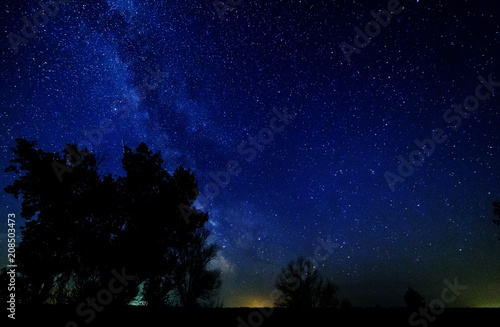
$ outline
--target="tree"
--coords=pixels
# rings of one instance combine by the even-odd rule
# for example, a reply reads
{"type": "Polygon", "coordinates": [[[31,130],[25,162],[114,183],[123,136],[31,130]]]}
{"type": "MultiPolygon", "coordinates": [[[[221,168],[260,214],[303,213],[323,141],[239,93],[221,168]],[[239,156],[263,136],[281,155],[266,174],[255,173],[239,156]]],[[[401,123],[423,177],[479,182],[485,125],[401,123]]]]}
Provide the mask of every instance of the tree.
{"type": "MultiPolygon", "coordinates": [[[[500,226],[500,201],[499,203],[498,201],[493,203],[494,208],[493,213],[499,218],[493,219],[493,223],[498,226],[500,226]]],[[[499,239],[500,241],[500,238],[499,239]]]]}
{"type": "Polygon", "coordinates": [[[20,302],[42,303],[58,301],[67,302],[81,295],[82,285],[91,281],[98,282],[108,272],[113,264],[111,229],[119,222],[114,211],[105,208],[115,207],[113,201],[113,189],[117,186],[112,183],[112,179],[99,176],[97,172],[98,166],[94,156],[89,156],[69,173],[65,175],[63,182],[59,181],[52,167],[53,162],[66,162],[70,151],[78,152],[75,146],[68,145],[62,155],[47,153],[35,148],[37,142],[29,142],[23,139],[16,139],[17,145],[13,150],[15,157],[6,171],[19,175],[13,184],[6,187],[5,191],[16,198],[23,197],[21,216],[27,220],[22,232],[23,240],[19,245],[16,258],[22,263],[18,270],[20,274],[19,281],[23,292],[19,297],[20,302]]]}
{"type": "Polygon", "coordinates": [[[217,248],[214,244],[208,246],[207,241],[209,234],[207,230],[200,230],[192,235],[191,239],[186,246],[176,249],[177,266],[174,272],[173,281],[175,282],[178,301],[182,306],[189,307],[200,306],[211,302],[221,286],[220,271],[216,270],[209,270],[208,265],[211,260],[215,258],[217,252],[217,248]]]}
{"type": "Polygon", "coordinates": [[[214,286],[206,276],[217,273],[206,271],[206,265],[216,256],[216,247],[205,243],[209,233],[203,226],[209,217],[206,213],[191,209],[190,224],[186,224],[179,209],[179,204],[183,203],[192,206],[197,196],[197,182],[192,171],[179,166],[171,176],[162,166],[161,152],[154,153],[142,142],[135,151],[126,146],[122,164],[127,175],[120,180],[126,200],[126,227],[121,234],[121,245],[130,261],[128,265],[140,280],[144,280],[143,296],[148,305],[155,306],[171,304],[192,305],[212,291],[214,286]],[[186,292],[179,292],[177,281],[188,280],[186,292]],[[188,265],[196,260],[202,267],[196,270],[188,265]],[[183,261],[178,258],[184,253],[188,253],[191,261],[183,261]],[[141,239],[141,246],[137,246],[137,238],[141,239]],[[181,272],[186,275],[181,277],[181,272]],[[181,301],[175,300],[180,297],[181,301]]]}
{"type": "Polygon", "coordinates": [[[414,311],[418,310],[421,307],[425,307],[425,302],[423,296],[416,291],[410,287],[409,287],[404,296],[404,300],[409,310],[414,311]]]}
{"type": "Polygon", "coordinates": [[[0,302],[1,300],[4,304],[9,298],[8,286],[10,277],[7,273],[7,270],[5,266],[4,268],[0,269],[0,283],[3,287],[0,288],[0,302]]]}
{"type": "Polygon", "coordinates": [[[339,288],[329,281],[325,282],[318,272],[313,266],[310,260],[299,257],[296,261],[292,261],[288,263],[287,267],[283,269],[278,277],[275,285],[280,294],[275,301],[275,305],[280,307],[295,308],[304,309],[302,308],[325,307],[336,304],[335,294],[339,288]]]}

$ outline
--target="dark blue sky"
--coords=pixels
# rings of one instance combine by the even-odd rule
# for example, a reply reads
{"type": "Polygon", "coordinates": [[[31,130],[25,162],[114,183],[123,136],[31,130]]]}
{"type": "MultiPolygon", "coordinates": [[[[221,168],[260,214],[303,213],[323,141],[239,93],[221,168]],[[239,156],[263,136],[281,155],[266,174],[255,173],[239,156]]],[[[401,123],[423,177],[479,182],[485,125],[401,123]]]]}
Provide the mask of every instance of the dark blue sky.
{"type": "MultiPolygon", "coordinates": [[[[382,14],[378,31],[370,11],[388,10],[388,1],[275,1],[263,4],[244,0],[220,19],[210,1],[172,1],[102,0],[89,2],[76,0],[47,9],[53,14],[37,32],[23,28],[23,17],[43,19],[36,1],[3,1],[1,15],[3,40],[0,44],[1,165],[6,168],[16,136],[36,140],[45,151],[61,151],[67,143],[75,142],[88,146],[93,153],[107,155],[102,170],[121,175],[122,144],[133,148],[143,141],[155,151],[161,150],[169,172],[180,164],[193,169],[202,189],[213,181],[209,174],[227,170],[228,162],[236,162],[241,170],[210,200],[197,204],[209,213],[213,240],[222,247],[215,265],[224,270],[222,296],[225,306],[269,305],[272,286],[280,268],[300,255],[313,258],[316,247],[329,238],[336,247],[318,262],[319,271],[340,286],[339,296],[359,306],[403,306],[403,294],[410,285],[430,300],[439,297],[446,278],[469,286],[451,306],[500,306],[499,286],[500,246],[498,229],[493,224],[492,201],[500,200],[499,99],[500,88],[499,7],[492,1],[401,1],[390,22],[382,14]],[[398,155],[411,163],[410,153],[419,149],[413,141],[431,139],[434,129],[441,129],[447,140],[436,144],[430,156],[415,154],[415,170],[392,190],[384,174],[398,174],[398,155]],[[368,45],[354,28],[364,30],[369,23],[373,36],[368,45]],[[362,46],[348,57],[342,51],[357,44],[362,46]],[[471,111],[451,107],[465,102],[471,111]],[[286,107],[291,119],[278,119],[286,107]],[[9,41],[9,32],[11,42],[20,42],[17,54],[9,41]],[[480,96],[476,110],[472,96],[480,96]]],[[[20,203],[1,193],[1,214],[20,213],[20,203]]],[[[12,182],[11,176],[1,178],[2,188],[12,182]]]]}

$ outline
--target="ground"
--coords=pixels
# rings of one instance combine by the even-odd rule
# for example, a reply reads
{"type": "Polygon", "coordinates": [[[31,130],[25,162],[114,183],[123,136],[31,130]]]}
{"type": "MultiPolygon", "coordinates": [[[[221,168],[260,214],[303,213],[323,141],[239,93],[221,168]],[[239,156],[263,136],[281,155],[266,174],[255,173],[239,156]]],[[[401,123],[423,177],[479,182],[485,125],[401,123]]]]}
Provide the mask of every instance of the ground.
{"type": "MultiPolygon", "coordinates": [[[[205,326],[251,327],[268,326],[376,326],[420,326],[424,327],[453,326],[498,326],[498,317],[500,313],[500,309],[469,309],[447,308],[431,323],[418,316],[411,325],[408,320],[411,313],[402,308],[377,308],[327,309],[307,310],[301,311],[297,310],[275,309],[238,308],[192,309],[168,308],[152,309],[144,307],[106,307],[95,315],[94,319],[86,324],[76,312],[76,307],[66,307],[46,306],[33,308],[20,306],[16,312],[16,325],[23,326],[45,325],[49,324],[54,327],[97,326],[205,326]]],[[[82,317],[88,318],[89,314],[82,317]]]]}

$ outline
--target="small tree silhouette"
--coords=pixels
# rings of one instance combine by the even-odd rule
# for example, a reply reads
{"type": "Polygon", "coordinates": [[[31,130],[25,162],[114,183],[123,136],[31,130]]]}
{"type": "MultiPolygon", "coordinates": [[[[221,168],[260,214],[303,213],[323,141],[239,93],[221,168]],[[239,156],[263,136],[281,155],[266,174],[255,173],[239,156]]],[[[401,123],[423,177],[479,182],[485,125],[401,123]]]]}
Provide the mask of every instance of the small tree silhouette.
{"type": "MultiPolygon", "coordinates": [[[[493,223],[498,226],[500,226],[500,202],[498,201],[493,203],[494,208],[493,213],[498,217],[497,219],[493,219],[493,223]]],[[[500,241],[500,238],[499,239],[500,241]]]]}
{"type": "Polygon", "coordinates": [[[415,311],[421,307],[425,307],[425,302],[423,296],[416,291],[410,287],[409,287],[404,296],[404,300],[407,305],[407,308],[412,311],[415,311]]]}
{"type": "Polygon", "coordinates": [[[332,306],[338,304],[334,296],[339,287],[328,281],[324,282],[318,271],[313,267],[310,260],[299,257],[295,262],[291,261],[287,266],[279,275],[275,285],[281,294],[275,301],[275,305],[280,307],[295,308],[307,308],[332,306]]]}

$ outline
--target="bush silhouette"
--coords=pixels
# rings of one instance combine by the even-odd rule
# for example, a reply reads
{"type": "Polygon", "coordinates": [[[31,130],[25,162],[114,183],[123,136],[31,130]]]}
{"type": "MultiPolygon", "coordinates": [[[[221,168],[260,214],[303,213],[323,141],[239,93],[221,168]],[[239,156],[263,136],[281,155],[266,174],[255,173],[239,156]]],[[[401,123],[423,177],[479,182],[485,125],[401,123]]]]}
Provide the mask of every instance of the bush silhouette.
{"type": "Polygon", "coordinates": [[[408,309],[411,311],[415,311],[419,309],[421,307],[425,307],[425,302],[423,297],[416,291],[410,287],[409,287],[404,296],[404,300],[406,304],[408,309]]]}
{"type": "Polygon", "coordinates": [[[280,295],[275,301],[275,305],[281,307],[306,309],[304,308],[323,307],[338,305],[335,297],[338,287],[329,281],[324,282],[318,271],[313,266],[310,260],[299,257],[295,262],[291,261],[281,272],[276,282],[275,286],[280,291],[280,295]]]}

